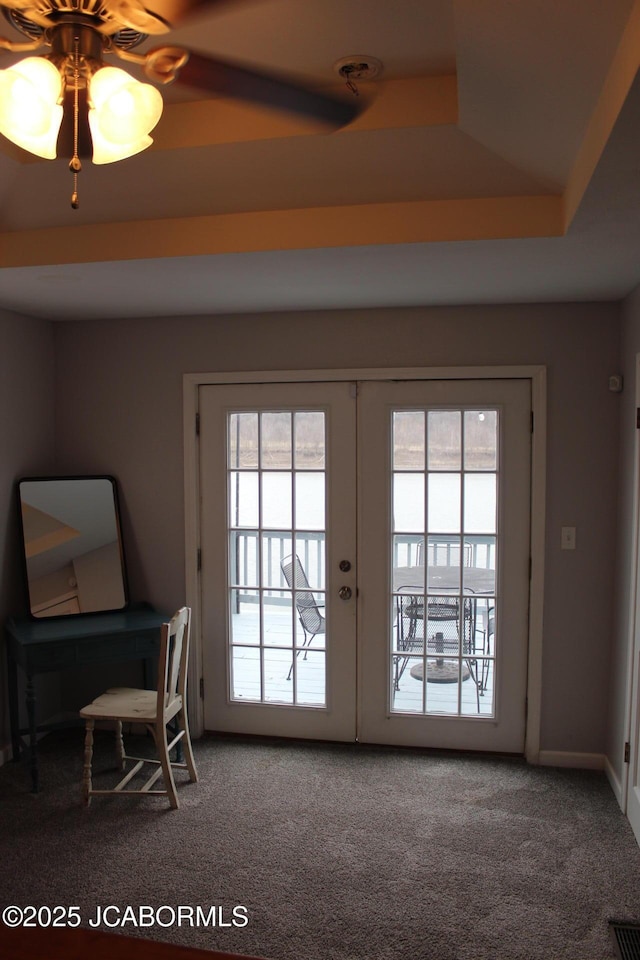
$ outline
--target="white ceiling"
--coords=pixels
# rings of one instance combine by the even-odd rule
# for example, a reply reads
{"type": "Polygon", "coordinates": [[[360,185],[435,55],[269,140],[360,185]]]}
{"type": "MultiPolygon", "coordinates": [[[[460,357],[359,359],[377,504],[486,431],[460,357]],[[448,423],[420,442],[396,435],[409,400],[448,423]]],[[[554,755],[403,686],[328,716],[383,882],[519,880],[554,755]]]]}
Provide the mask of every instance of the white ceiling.
{"type": "Polygon", "coordinates": [[[368,107],[350,127],[332,134],[270,113],[202,99],[190,90],[163,91],[167,105],[151,151],[106,168],[86,165],[80,177],[80,210],[70,210],[71,179],[65,158],[36,162],[3,140],[0,155],[0,307],[59,320],[398,305],[622,299],[640,282],[640,83],[634,80],[640,60],[640,0],[536,0],[532,4],[500,0],[275,0],[230,0],[169,35],[169,42],[302,78],[311,85],[342,88],[332,64],[347,55],[373,55],[385,64],[381,80],[360,86],[368,107]]]}

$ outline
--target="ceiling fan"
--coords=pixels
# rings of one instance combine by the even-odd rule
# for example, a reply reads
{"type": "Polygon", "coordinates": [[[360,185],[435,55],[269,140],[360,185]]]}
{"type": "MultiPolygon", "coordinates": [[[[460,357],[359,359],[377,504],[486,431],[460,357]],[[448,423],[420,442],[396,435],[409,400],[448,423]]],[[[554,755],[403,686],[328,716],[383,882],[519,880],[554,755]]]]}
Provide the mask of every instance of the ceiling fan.
{"type": "Polygon", "coordinates": [[[140,54],[133,49],[151,37],[165,34],[199,8],[217,6],[222,0],[151,0],[152,10],[140,0],[2,0],[0,7],[9,23],[28,39],[16,42],[0,37],[0,50],[24,53],[48,49],[39,56],[28,56],[0,73],[0,133],[19,146],[40,157],[54,159],[59,152],[69,157],[74,183],[71,206],[78,207],[77,178],[83,157],[91,157],[95,164],[111,163],[139,153],[153,143],[150,133],[161,117],[163,102],[159,90],[151,84],[165,85],[178,81],[207,92],[261,104],[314,119],[334,128],[347,124],[362,111],[362,101],[325,94],[271,74],[256,71],[175,46],[159,46],[140,54]],[[125,70],[104,64],[107,57],[139,65],[152,83],[141,83],[125,70]]]}

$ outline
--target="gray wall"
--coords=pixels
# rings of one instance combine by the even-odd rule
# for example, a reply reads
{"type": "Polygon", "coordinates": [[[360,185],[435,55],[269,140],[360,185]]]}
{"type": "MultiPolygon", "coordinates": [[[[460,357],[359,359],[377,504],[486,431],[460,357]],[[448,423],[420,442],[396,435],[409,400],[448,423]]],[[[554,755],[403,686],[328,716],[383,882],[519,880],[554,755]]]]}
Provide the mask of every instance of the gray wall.
{"type": "Polygon", "coordinates": [[[619,366],[619,307],[610,303],[325,312],[55,324],[57,464],[61,472],[107,472],[116,475],[121,485],[124,530],[133,598],[149,600],[168,610],[184,602],[184,535],[182,425],[182,374],[186,372],[433,365],[544,364],[548,369],[548,499],[543,677],[542,749],[603,753],[605,749],[613,584],[619,397],[608,392],[607,379],[619,366]],[[577,526],[577,551],[560,552],[560,526],[577,526]]]}
{"type": "MultiPolygon", "coordinates": [[[[23,602],[23,584],[14,485],[17,478],[28,474],[53,472],[54,466],[54,351],[52,323],[25,318],[5,312],[0,312],[0,467],[0,617],[3,623],[7,616],[26,612],[23,602]]],[[[5,703],[0,715],[0,747],[9,740],[5,703]]],[[[5,655],[0,660],[0,690],[5,690],[5,655]]]]}
{"type": "Polygon", "coordinates": [[[620,422],[620,474],[618,508],[618,547],[616,561],[614,608],[614,624],[610,657],[611,682],[610,688],[607,748],[607,756],[618,782],[622,777],[624,743],[627,737],[628,713],[627,691],[629,676],[629,612],[633,586],[630,575],[632,560],[633,528],[633,491],[635,440],[636,433],[635,370],[636,354],[640,352],[640,286],[623,302],[621,310],[621,366],[626,386],[621,399],[620,422]]]}

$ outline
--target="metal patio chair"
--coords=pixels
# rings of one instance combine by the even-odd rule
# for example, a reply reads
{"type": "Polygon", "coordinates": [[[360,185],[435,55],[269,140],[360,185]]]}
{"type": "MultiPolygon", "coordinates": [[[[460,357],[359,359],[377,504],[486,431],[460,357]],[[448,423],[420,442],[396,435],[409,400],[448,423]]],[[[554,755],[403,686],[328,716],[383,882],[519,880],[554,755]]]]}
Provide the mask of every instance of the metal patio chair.
{"type": "MultiPolygon", "coordinates": [[[[306,660],[309,646],[315,636],[325,634],[326,630],[326,622],[324,614],[319,611],[325,608],[318,605],[299,557],[293,554],[285,557],[281,560],[281,569],[288,586],[293,592],[294,600],[300,623],[304,633],[302,648],[297,649],[296,656],[304,649],[304,656],[306,660]]],[[[293,668],[293,662],[288,673],[287,680],[291,679],[293,668]]]]}

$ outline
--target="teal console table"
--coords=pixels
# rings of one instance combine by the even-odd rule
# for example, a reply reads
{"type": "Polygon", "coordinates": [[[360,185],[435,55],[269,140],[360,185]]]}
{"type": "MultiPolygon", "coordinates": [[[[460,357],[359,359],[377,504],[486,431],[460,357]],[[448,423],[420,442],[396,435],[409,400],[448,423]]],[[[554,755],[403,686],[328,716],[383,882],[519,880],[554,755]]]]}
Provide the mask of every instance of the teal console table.
{"type": "Polygon", "coordinates": [[[38,725],[34,677],[39,674],[67,670],[78,666],[144,660],[146,686],[152,681],[150,668],[157,658],[160,640],[160,627],[169,618],[146,604],[137,604],[120,611],[45,619],[9,619],[5,626],[8,674],[9,709],[13,759],[17,761],[20,757],[23,734],[28,734],[32,790],[37,793],[39,785],[37,750],[37,733],[52,728],[46,724],[38,725]],[[29,726],[20,729],[17,667],[22,669],[26,677],[26,707],[29,726]]]}

